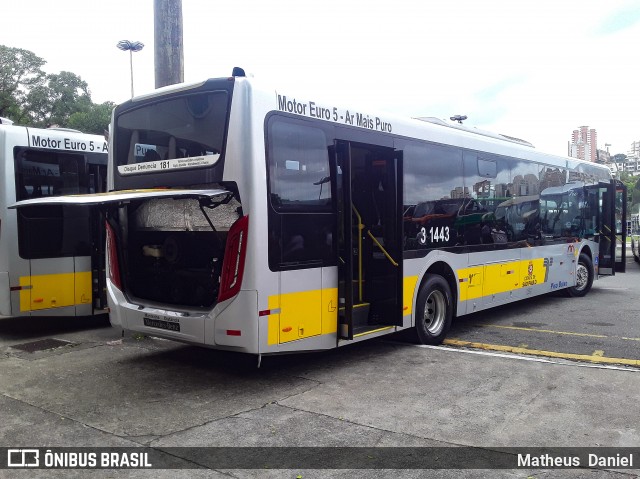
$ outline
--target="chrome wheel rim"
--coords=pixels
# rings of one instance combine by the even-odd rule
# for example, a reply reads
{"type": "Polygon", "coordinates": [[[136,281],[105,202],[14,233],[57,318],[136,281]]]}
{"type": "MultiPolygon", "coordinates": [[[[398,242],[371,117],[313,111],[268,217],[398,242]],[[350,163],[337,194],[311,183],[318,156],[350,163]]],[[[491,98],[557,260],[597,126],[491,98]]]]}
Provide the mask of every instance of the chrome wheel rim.
{"type": "Polygon", "coordinates": [[[589,273],[587,267],[583,263],[579,263],[577,267],[576,274],[576,287],[575,285],[576,290],[581,291],[585,289],[588,283],[589,273]]]}
{"type": "Polygon", "coordinates": [[[429,295],[426,300],[423,313],[423,320],[427,331],[432,335],[436,336],[441,332],[445,322],[446,308],[446,300],[444,294],[438,290],[434,290],[429,295]]]}

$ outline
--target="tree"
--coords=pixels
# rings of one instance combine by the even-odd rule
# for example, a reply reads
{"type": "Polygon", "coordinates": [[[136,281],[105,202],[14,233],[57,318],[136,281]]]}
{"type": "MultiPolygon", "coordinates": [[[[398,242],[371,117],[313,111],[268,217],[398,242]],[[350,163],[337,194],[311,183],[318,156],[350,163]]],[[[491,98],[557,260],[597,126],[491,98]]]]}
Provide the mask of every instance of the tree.
{"type": "Polygon", "coordinates": [[[91,104],[89,108],[85,111],[79,111],[72,114],[69,119],[68,126],[86,133],[93,133],[102,135],[108,128],[111,118],[111,114],[116,105],[112,102],[105,102],[101,104],[91,104]]]}
{"type": "Polygon", "coordinates": [[[0,45],[0,116],[7,117],[18,123],[23,123],[27,116],[24,107],[27,94],[30,90],[43,84],[45,80],[45,74],[41,68],[46,62],[31,51],[0,45]]]}
{"type": "Polygon", "coordinates": [[[626,185],[627,189],[627,196],[628,206],[630,207],[640,202],[640,180],[638,177],[634,176],[627,172],[622,172],[620,176],[620,181],[626,185]]]}
{"type": "Polygon", "coordinates": [[[25,105],[32,124],[35,126],[44,127],[55,125],[63,127],[67,126],[72,113],[88,111],[92,104],[87,83],[74,73],[64,71],[57,74],[46,75],[46,83],[38,85],[31,89],[27,95],[25,105]]]}
{"type": "Polygon", "coordinates": [[[111,101],[98,105],[92,102],[88,84],[77,75],[71,72],[61,72],[57,74],[46,74],[41,68],[46,62],[31,51],[0,45],[0,116],[7,117],[17,124],[27,126],[46,127],[54,125],[61,127],[70,127],[86,132],[101,134],[107,129],[110,121],[111,111],[115,106],[111,101]]]}

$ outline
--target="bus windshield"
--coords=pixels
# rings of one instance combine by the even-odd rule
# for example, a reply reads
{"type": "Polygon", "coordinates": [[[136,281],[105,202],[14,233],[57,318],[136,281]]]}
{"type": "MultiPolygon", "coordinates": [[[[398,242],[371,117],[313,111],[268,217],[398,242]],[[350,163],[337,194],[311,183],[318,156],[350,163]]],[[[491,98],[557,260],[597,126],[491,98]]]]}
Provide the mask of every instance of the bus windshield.
{"type": "Polygon", "coordinates": [[[222,155],[227,116],[228,94],[224,91],[215,91],[175,97],[167,101],[151,103],[123,112],[116,120],[116,152],[114,156],[118,173],[122,176],[161,172],[182,169],[210,167],[216,164],[222,155]]]}

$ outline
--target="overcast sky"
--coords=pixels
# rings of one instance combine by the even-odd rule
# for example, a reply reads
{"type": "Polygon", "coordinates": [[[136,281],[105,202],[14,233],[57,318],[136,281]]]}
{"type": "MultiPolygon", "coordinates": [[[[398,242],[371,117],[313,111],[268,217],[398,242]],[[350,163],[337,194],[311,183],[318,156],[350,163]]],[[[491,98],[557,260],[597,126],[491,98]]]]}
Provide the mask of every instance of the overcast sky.
{"type": "MultiPolygon", "coordinates": [[[[640,45],[640,2],[633,0],[421,0],[367,1],[345,0],[235,0],[229,1],[183,0],[185,82],[229,75],[235,65],[275,86],[282,93],[302,91],[346,107],[359,107],[371,115],[386,111],[410,117],[468,115],[465,124],[526,139],[543,151],[565,155],[572,131],[583,124],[597,130],[600,149],[609,143],[611,153],[626,153],[632,141],[640,141],[640,88],[638,52],[640,45]]],[[[123,39],[142,41],[146,47],[132,57],[136,95],[153,90],[153,0],[109,0],[103,3],[89,0],[4,0],[0,44],[30,50],[47,62],[43,69],[50,74],[70,70],[88,83],[94,102],[122,102],[130,97],[129,53],[118,50],[115,43],[123,39]]]]}

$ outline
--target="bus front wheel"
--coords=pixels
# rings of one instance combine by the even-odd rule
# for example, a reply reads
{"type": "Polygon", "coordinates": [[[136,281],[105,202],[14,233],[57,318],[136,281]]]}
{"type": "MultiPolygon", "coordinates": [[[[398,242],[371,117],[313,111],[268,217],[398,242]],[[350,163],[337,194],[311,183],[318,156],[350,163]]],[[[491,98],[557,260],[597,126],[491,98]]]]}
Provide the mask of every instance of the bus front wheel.
{"type": "Polygon", "coordinates": [[[592,286],[594,278],[594,268],[591,259],[585,253],[580,253],[578,260],[578,264],[576,268],[576,285],[565,290],[568,296],[573,297],[583,297],[589,292],[592,286]]]}
{"type": "Polygon", "coordinates": [[[422,344],[437,345],[442,343],[450,327],[453,313],[452,298],[451,290],[448,283],[441,275],[431,275],[421,287],[417,297],[416,310],[416,332],[419,340],[422,344]]]}

